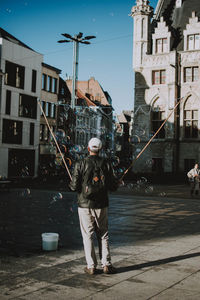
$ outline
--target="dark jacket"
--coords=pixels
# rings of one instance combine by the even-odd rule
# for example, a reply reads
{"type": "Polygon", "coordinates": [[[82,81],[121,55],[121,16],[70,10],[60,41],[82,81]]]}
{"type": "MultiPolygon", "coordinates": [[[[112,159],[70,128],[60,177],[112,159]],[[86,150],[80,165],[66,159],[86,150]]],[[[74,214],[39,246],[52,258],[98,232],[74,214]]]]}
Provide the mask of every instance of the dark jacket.
{"type": "Polygon", "coordinates": [[[70,187],[72,191],[77,191],[78,205],[79,207],[86,208],[103,208],[108,206],[108,191],[112,191],[116,190],[118,186],[117,182],[117,178],[115,177],[114,172],[112,166],[109,161],[104,158],[94,155],[89,155],[88,157],[82,160],[78,161],[75,165],[74,171],[72,176],[72,180],[70,183],[69,187],[70,187]],[[84,183],[84,177],[86,173],[86,171],[91,170],[95,167],[95,163],[96,163],[102,167],[103,173],[105,177],[105,183],[106,189],[102,192],[98,193],[98,195],[93,200],[85,198],[83,191],[84,191],[86,187],[84,183]]]}

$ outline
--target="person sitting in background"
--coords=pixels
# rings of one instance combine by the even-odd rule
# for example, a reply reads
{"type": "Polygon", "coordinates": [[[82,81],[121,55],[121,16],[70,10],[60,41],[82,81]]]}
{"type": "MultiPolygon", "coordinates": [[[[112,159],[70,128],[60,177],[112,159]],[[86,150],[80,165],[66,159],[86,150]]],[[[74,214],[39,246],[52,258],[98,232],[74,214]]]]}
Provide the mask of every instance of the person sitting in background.
{"type": "Polygon", "coordinates": [[[192,197],[194,192],[195,192],[195,195],[198,195],[199,189],[200,176],[200,172],[198,164],[196,163],[194,166],[194,168],[190,170],[187,174],[188,179],[189,177],[190,187],[190,193],[192,197]]]}

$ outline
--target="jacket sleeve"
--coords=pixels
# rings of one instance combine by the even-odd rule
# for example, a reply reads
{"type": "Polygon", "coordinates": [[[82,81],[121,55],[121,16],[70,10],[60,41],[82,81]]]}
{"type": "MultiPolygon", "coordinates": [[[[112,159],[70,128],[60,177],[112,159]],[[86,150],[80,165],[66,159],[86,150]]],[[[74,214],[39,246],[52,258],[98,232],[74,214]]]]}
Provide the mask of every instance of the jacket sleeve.
{"type": "Polygon", "coordinates": [[[187,174],[188,179],[189,178],[193,178],[194,176],[193,177],[194,173],[193,175],[193,169],[191,169],[187,174]]]}
{"type": "Polygon", "coordinates": [[[81,192],[79,191],[81,191],[82,175],[81,177],[80,167],[80,163],[78,162],[76,162],[72,176],[72,179],[69,185],[69,188],[73,191],[81,192]]]}

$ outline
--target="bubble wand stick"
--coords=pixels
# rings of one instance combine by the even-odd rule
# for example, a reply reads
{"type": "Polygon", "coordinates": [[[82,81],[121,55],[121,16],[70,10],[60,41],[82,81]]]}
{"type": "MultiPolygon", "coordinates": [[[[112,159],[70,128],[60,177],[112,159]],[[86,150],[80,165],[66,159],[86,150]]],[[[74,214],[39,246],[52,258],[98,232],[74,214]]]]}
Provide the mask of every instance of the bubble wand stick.
{"type": "Polygon", "coordinates": [[[49,130],[54,140],[58,150],[60,154],[65,167],[71,180],[72,180],[72,176],[71,175],[68,167],[64,158],[63,153],[62,153],[57,141],[53,132],[50,126],[46,116],[42,107],[40,99],[38,99],[38,103],[40,107],[41,111],[43,115],[49,130]]]}
{"type": "Polygon", "coordinates": [[[168,120],[174,111],[180,103],[182,101],[183,97],[176,103],[176,104],[171,112],[165,120],[158,129],[155,133],[150,139],[140,152],[132,162],[129,167],[125,170],[122,176],[119,181],[122,182],[122,181],[124,177],[128,172],[133,165],[141,155],[144,152],[151,142],[159,132],[161,129],[165,124],[168,120]]]}

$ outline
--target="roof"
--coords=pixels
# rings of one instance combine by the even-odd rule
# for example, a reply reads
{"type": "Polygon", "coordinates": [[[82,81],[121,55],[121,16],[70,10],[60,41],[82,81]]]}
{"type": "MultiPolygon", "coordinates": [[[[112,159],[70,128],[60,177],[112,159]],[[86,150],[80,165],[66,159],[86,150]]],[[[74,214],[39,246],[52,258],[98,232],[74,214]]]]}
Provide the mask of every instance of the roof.
{"type": "Polygon", "coordinates": [[[107,96],[98,81],[93,77],[92,76],[89,80],[85,81],[78,81],[78,83],[77,84],[79,89],[85,94],[89,94],[102,105],[106,106],[110,106],[109,102],[108,101],[107,96]],[[98,100],[97,94],[99,94],[99,96],[100,100],[98,100]]]}
{"type": "Polygon", "coordinates": [[[55,67],[50,65],[43,62],[42,61],[42,66],[43,66],[54,71],[58,74],[60,74],[62,71],[59,69],[55,67]]]}
{"type": "Polygon", "coordinates": [[[127,120],[124,114],[122,112],[121,114],[117,116],[117,117],[119,121],[119,123],[127,123],[127,120]]]}
{"type": "MultiPolygon", "coordinates": [[[[88,104],[88,106],[93,105],[91,106],[96,106],[101,105],[110,107],[111,106],[108,101],[107,98],[107,93],[105,96],[105,93],[98,82],[98,81],[92,77],[87,81],[77,81],[77,95],[78,97],[86,100],[88,104]],[[97,93],[100,99],[100,101],[97,97],[97,93]]],[[[67,85],[70,90],[71,92],[72,90],[72,81],[71,79],[67,79],[66,82],[67,85]]]]}
{"type": "Polygon", "coordinates": [[[186,27],[186,26],[189,22],[189,18],[192,17],[192,12],[194,11],[196,12],[196,16],[200,19],[200,0],[182,0],[182,4],[181,7],[176,7],[176,1],[174,0],[159,0],[157,5],[156,7],[154,19],[152,23],[155,27],[161,16],[163,16],[163,17],[170,29],[174,38],[174,43],[172,47],[173,48],[179,50],[183,50],[183,31],[186,27]]]}
{"type": "Polygon", "coordinates": [[[0,26],[0,37],[5,39],[11,42],[21,46],[28,49],[33,51],[35,52],[37,51],[35,51],[31,48],[25,44],[9,33],[2,28],[0,26]]]}
{"type": "Polygon", "coordinates": [[[76,94],[78,98],[83,99],[86,101],[87,106],[96,106],[93,102],[82,93],[80,89],[77,89],[77,93],[76,94]]]}

